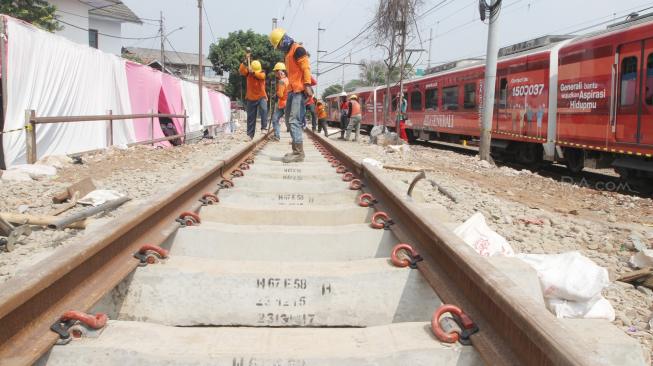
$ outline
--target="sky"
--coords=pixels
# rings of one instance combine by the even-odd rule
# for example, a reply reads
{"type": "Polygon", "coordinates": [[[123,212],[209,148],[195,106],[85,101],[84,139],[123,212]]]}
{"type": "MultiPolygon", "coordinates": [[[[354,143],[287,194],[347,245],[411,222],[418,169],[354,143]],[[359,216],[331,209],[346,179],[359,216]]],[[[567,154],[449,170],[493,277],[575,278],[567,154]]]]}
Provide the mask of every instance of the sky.
{"type": "MultiPolygon", "coordinates": [[[[250,29],[267,35],[272,27],[272,18],[277,18],[279,26],[285,28],[294,39],[303,42],[312,57],[312,65],[315,73],[319,23],[324,30],[320,36],[320,48],[328,53],[320,55],[323,61],[349,61],[349,52],[354,63],[364,60],[381,60],[387,57],[385,48],[375,45],[371,29],[345,46],[341,47],[366,28],[373,17],[378,0],[244,0],[237,1],[204,0],[204,53],[208,52],[209,45],[233,31],[250,29]]],[[[499,43],[501,47],[549,34],[584,33],[604,28],[608,22],[622,20],[630,13],[640,10],[641,14],[653,11],[653,1],[640,0],[504,0],[499,20],[499,43]]],[[[425,69],[430,59],[432,65],[465,58],[484,56],[486,47],[487,25],[480,21],[478,13],[478,0],[423,0],[415,22],[409,39],[408,48],[427,50],[413,55],[409,62],[425,69]]],[[[166,33],[181,27],[168,37],[175,50],[182,52],[198,52],[198,25],[199,13],[196,0],[122,0],[144,21],[143,25],[125,24],[123,28],[123,37],[149,37],[157,35],[159,15],[163,12],[166,33]]],[[[320,75],[320,88],[343,82],[343,68],[328,64],[320,64],[320,72],[330,71],[320,75]]],[[[159,48],[159,39],[144,40],[125,40],[125,46],[159,48]]],[[[345,82],[358,77],[358,66],[348,66],[344,68],[345,82]]]]}

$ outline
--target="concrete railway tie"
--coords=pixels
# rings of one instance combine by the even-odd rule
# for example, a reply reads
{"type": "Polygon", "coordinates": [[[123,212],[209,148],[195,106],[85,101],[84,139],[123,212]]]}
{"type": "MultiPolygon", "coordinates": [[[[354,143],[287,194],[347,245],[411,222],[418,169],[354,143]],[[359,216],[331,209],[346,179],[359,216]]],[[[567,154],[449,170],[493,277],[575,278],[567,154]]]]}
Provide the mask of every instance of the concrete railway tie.
{"type": "Polygon", "coordinates": [[[286,139],[278,143],[268,143],[256,156],[254,163],[243,167],[244,177],[234,178],[235,187],[219,191],[219,203],[203,207],[200,212],[201,225],[180,228],[162,247],[169,249],[169,258],[136,270],[100,302],[92,312],[106,312],[111,320],[98,337],[85,337],[63,346],[56,346],[39,361],[40,365],[158,365],[162,364],[246,366],[375,365],[482,365],[479,354],[473,347],[438,342],[432,333],[430,319],[442,302],[417,270],[395,267],[390,260],[391,249],[400,242],[390,231],[372,229],[369,224],[375,209],[358,206],[359,191],[351,190],[350,185],[308,140],[304,145],[307,160],[300,164],[282,164],[281,157],[289,150],[286,139]]]}

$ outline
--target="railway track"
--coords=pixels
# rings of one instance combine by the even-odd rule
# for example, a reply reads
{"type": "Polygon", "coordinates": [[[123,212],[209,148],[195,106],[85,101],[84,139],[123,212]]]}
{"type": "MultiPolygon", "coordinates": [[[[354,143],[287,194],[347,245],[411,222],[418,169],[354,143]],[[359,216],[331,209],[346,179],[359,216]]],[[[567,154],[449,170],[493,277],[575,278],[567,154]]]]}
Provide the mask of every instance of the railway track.
{"type": "Polygon", "coordinates": [[[287,165],[279,161],[288,148],[284,140],[275,144],[259,138],[225,161],[219,161],[138,210],[117,220],[109,233],[105,227],[87,234],[88,242],[62,250],[34,273],[22,274],[0,287],[0,360],[2,365],[82,365],[143,365],[180,364],[305,366],[312,365],[597,365],[625,361],[599,341],[581,341],[601,327],[593,323],[564,322],[556,319],[517,285],[536,277],[501,261],[487,262],[440,224],[423,215],[417,205],[383,181],[379,173],[357,163],[321,137],[313,135],[305,143],[307,162],[287,165]],[[432,316],[444,303],[463,308],[462,324],[465,343],[445,343],[434,336],[432,316]],[[75,321],[82,315],[68,311],[90,312],[90,319],[75,321]]]}

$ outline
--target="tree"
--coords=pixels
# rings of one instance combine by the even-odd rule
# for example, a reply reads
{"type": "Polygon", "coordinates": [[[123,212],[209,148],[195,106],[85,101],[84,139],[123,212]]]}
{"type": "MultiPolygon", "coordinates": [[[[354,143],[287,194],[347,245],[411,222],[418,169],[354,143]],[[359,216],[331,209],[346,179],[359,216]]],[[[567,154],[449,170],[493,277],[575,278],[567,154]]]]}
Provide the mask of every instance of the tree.
{"type": "Polygon", "coordinates": [[[62,28],[55,16],[56,8],[55,6],[50,4],[45,0],[0,0],[0,13],[9,15],[27,22],[51,32],[62,29],[62,28]]]}
{"type": "Polygon", "coordinates": [[[261,61],[263,69],[267,74],[269,84],[274,77],[272,69],[277,62],[282,62],[284,57],[282,53],[274,50],[271,45],[266,35],[256,33],[250,29],[246,31],[241,30],[229,33],[228,37],[220,39],[218,43],[215,43],[210,46],[209,59],[212,62],[214,70],[220,75],[224,72],[229,72],[229,83],[226,88],[226,94],[233,99],[240,99],[244,98],[245,90],[245,81],[238,71],[240,63],[245,59],[246,47],[252,48],[252,60],[256,59],[261,61]]]}
{"type": "Polygon", "coordinates": [[[326,100],[326,98],[327,96],[339,93],[343,92],[342,91],[342,86],[339,84],[335,84],[326,88],[322,93],[322,100],[326,100]]]}
{"type": "MultiPolygon", "coordinates": [[[[348,92],[352,91],[359,87],[378,86],[386,84],[386,80],[387,66],[381,61],[368,61],[362,60],[359,73],[359,79],[355,79],[348,82],[345,86],[345,90],[348,92]]],[[[395,83],[399,81],[401,76],[398,67],[393,67],[390,71],[390,82],[395,83]]],[[[415,75],[411,64],[406,64],[404,74],[404,78],[409,78],[415,75]]]]}

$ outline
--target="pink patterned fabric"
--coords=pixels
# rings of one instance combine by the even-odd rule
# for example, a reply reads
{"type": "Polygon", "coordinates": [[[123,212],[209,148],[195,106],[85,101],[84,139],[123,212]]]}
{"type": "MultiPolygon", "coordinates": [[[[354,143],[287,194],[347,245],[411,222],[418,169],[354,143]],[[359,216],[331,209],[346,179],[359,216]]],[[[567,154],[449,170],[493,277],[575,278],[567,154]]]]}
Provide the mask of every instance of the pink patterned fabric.
{"type": "MultiPolygon", "coordinates": [[[[160,96],[162,92],[162,73],[147,66],[128,61],[126,64],[126,71],[130,98],[133,114],[147,114],[152,112],[157,113],[160,106],[160,96]]],[[[142,119],[133,119],[136,138],[138,142],[150,140],[150,127],[151,121],[149,117],[142,119]]],[[[159,125],[158,118],[154,118],[153,129],[154,139],[165,137],[159,125]]],[[[170,146],[170,143],[166,141],[156,145],[163,146],[170,146]]]]}
{"type": "MultiPolygon", "coordinates": [[[[162,74],[162,87],[159,102],[159,111],[162,113],[169,114],[184,115],[184,105],[182,97],[180,80],[172,75],[166,74],[162,74]]],[[[177,134],[183,134],[184,130],[183,118],[174,118],[173,122],[177,130],[177,134]]]]}

